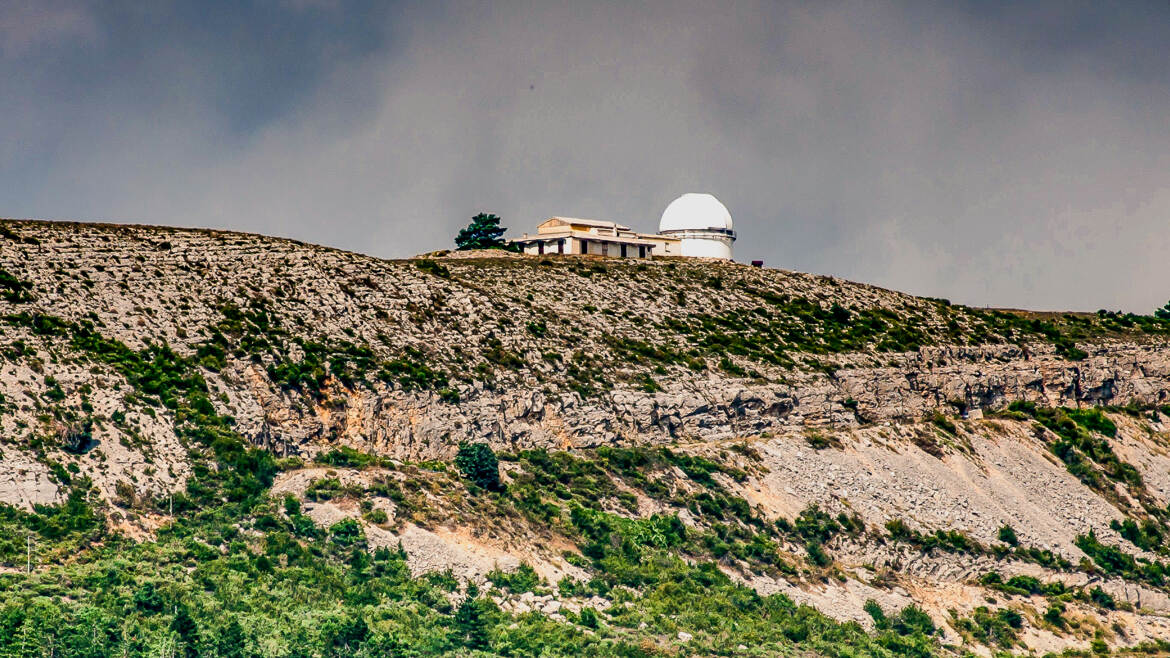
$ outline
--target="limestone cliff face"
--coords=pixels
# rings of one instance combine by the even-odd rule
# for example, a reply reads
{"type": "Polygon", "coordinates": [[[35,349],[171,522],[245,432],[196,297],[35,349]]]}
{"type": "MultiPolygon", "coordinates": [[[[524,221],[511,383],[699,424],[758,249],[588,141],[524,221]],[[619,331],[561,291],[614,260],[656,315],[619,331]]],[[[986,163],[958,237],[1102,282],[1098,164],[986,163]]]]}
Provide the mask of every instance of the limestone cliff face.
{"type": "MultiPolygon", "coordinates": [[[[1041,334],[1005,330],[978,312],[837,279],[716,262],[674,261],[648,263],[509,256],[385,261],[285,240],[223,232],[59,223],[7,222],[0,240],[0,269],[31,285],[27,301],[0,300],[0,314],[40,314],[72,323],[91,322],[96,332],[136,350],[163,343],[193,361],[219,340],[223,358],[200,361],[217,409],[234,417],[242,434],[282,454],[311,453],[336,443],[411,458],[447,457],[462,440],[486,440],[502,448],[588,446],[618,442],[669,443],[782,433],[805,427],[837,427],[919,419],[936,411],[978,413],[1024,399],[1048,405],[1163,403],[1170,391],[1170,343],[1150,334],[1102,332],[1078,344],[1088,357],[1071,361],[1041,334]],[[317,349],[319,386],[280,380],[279,371],[317,349]],[[260,327],[246,315],[260,311],[266,319],[260,327]]],[[[127,422],[109,422],[130,388],[122,376],[75,353],[66,337],[39,336],[32,328],[9,321],[3,328],[6,343],[25,346],[5,353],[0,382],[8,411],[0,421],[9,452],[67,430],[66,416],[91,419],[107,483],[134,475],[143,487],[170,488],[183,478],[166,407],[126,409],[127,422]]],[[[13,458],[4,459],[8,488],[39,492],[11,497],[23,503],[53,499],[45,468],[13,458]]]]}
{"type": "MultiPolygon", "coordinates": [[[[1075,364],[1038,345],[1028,356],[1015,346],[974,349],[924,348],[922,353],[901,357],[894,367],[840,369],[829,375],[807,375],[792,383],[759,383],[720,377],[699,378],[652,393],[635,390],[614,391],[585,399],[573,391],[554,396],[540,390],[491,391],[472,384],[459,405],[442,404],[437,394],[412,394],[395,391],[350,393],[346,413],[294,412],[280,398],[272,399],[267,410],[259,402],[237,410],[242,429],[293,450],[312,439],[337,435],[346,444],[407,458],[447,457],[460,440],[485,440],[507,449],[546,446],[592,447],[624,441],[664,444],[780,433],[806,427],[846,428],[877,421],[894,422],[919,420],[936,411],[957,415],[965,403],[968,414],[1001,409],[1014,400],[1034,401],[1041,406],[1163,404],[1170,389],[1170,352],[1169,348],[1120,344],[1094,347],[1092,356],[1075,364]]],[[[262,400],[270,391],[252,391],[262,400]]]]}

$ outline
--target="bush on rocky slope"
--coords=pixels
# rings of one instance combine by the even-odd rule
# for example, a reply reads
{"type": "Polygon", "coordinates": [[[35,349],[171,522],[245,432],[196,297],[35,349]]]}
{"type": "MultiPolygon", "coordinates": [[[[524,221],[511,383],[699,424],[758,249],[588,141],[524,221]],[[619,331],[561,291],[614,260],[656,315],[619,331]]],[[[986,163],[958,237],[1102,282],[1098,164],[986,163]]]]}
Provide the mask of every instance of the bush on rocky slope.
{"type": "Polygon", "coordinates": [[[489,490],[496,490],[500,487],[498,460],[488,444],[482,443],[465,443],[461,444],[455,459],[455,464],[463,474],[467,478],[481,488],[489,490]]]}

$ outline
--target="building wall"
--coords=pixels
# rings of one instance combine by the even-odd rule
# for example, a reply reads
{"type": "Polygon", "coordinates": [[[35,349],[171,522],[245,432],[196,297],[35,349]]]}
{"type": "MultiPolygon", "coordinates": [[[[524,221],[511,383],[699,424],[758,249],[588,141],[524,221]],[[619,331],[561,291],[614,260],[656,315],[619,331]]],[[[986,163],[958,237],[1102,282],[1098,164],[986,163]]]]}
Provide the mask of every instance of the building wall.
{"type": "Polygon", "coordinates": [[[696,257],[715,258],[732,260],[732,251],[730,238],[716,236],[711,238],[693,237],[686,237],[681,240],[681,255],[685,257],[696,257]]]}
{"type": "Polygon", "coordinates": [[[645,246],[644,252],[639,250],[639,245],[625,244],[625,254],[622,253],[622,244],[615,242],[610,242],[599,239],[585,239],[573,238],[572,243],[572,253],[579,254],[598,255],[612,257],[638,258],[642,257],[649,258],[653,254],[649,246],[645,246]]]}
{"type": "MultiPolygon", "coordinates": [[[[557,240],[553,239],[544,243],[544,249],[543,253],[548,254],[559,254],[557,240]]],[[[531,255],[538,255],[541,253],[539,244],[534,242],[523,245],[523,253],[531,255]]],[[[572,253],[572,238],[563,238],[565,244],[563,253],[567,254],[572,253]]]]}
{"type": "Polygon", "coordinates": [[[673,239],[663,239],[659,236],[653,235],[642,234],[638,236],[642,239],[648,240],[654,243],[653,255],[658,257],[665,256],[680,256],[681,241],[673,239]]]}
{"type": "MultiPolygon", "coordinates": [[[[577,255],[598,255],[619,258],[623,256],[621,243],[603,241],[600,235],[598,239],[582,239],[573,237],[563,238],[565,244],[563,253],[577,255]]],[[[638,245],[626,244],[625,258],[649,258],[653,255],[650,245],[644,245],[644,250],[640,251],[638,245]]],[[[537,255],[541,253],[538,243],[524,244],[523,253],[531,255],[537,255]]],[[[544,254],[559,254],[556,240],[544,243],[544,254]]]]}

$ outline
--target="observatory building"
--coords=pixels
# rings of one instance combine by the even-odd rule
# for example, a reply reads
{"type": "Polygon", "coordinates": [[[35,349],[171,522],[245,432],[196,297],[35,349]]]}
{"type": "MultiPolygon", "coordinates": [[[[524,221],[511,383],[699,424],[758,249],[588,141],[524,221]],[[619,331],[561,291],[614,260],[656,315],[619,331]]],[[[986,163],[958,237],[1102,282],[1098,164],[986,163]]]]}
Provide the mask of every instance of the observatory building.
{"type": "Polygon", "coordinates": [[[736,237],[730,213],[725,206],[710,194],[687,193],[677,198],[667,206],[660,219],[658,234],[640,234],[623,225],[610,221],[554,217],[538,225],[536,235],[525,234],[512,242],[520,245],[525,254],[563,254],[592,255],[627,258],[650,258],[654,256],[671,256],[732,259],[732,245],[736,237]]]}
{"type": "Polygon", "coordinates": [[[660,219],[658,236],[677,239],[679,243],[680,255],[684,257],[700,257],[732,260],[732,245],[735,239],[732,217],[726,207],[711,194],[687,193],[677,198],[667,206],[660,219]]]}

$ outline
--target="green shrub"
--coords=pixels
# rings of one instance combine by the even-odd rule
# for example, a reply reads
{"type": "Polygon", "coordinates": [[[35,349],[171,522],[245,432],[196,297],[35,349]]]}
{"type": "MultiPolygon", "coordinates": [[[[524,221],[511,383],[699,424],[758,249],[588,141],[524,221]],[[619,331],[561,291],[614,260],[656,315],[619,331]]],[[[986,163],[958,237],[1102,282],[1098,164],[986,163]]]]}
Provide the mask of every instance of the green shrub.
{"type": "Polygon", "coordinates": [[[909,605],[902,609],[892,624],[893,630],[903,636],[919,633],[927,636],[934,635],[937,630],[930,615],[915,605],[909,605]]]}
{"type": "Polygon", "coordinates": [[[869,599],[864,603],[863,610],[873,619],[876,628],[881,629],[888,628],[889,624],[888,618],[879,604],[874,599],[869,599]]]}
{"type": "Polygon", "coordinates": [[[345,446],[341,446],[332,450],[322,455],[317,457],[317,461],[323,464],[340,467],[349,467],[362,468],[368,466],[380,464],[379,458],[375,456],[367,454],[345,446]]]}
{"type": "Polygon", "coordinates": [[[491,626],[486,603],[477,598],[478,592],[471,586],[466,597],[460,605],[454,617],[451,632],[451,639],[454,644],[471,650],[484,651],[488,650],[491,645],[489,631],[491,626]]]}
{"type": "Polygon", "coordinates": [[[1065,621],[1063,617],[1066,608],[1064,604],[1058,601],[1053,601],[1048,606],[1043,616],[1044,620],[1049,623],[1060,628],[1065,627],[1065,621]]]}
{"type": "Polygon", "coordinates": [[[1140,560],[1116,547],[1102,544],[1097,538],[1093,530],[1086,535],[1077,535],[1075,542],[1076,546],[1086,553],[1101,570],[1108,574],[1120,576],[1127,579],[1143,581],[1158,587],[1165,585],[1167,572],[1170,572],[1170,566],[1154,560],[1140,560]]]}
{"type": "Polygon", "coordinates": [[[1090,601],[1097,606],[1112,610],[1116,608],[1116,603],[1113,597],[1098,586],[1094,586],[1089,592],[1090,601]]]}
{"type": "Polygon", "coordinates": [[[676,466],[694,481],[710,488],[720,488],[719,484],[712,478],[712,474],[719,473],[726,475],[736,482],[744,482],[748,475],[740,469],[723,465],[701,456],[672,451],[666,448],[662,448],[659,453],[666,461],[676,466]]]}
{"type": "Polygon", "coordinates": [[[1019,612],[1009,608],[1002,608],[993,612],[985,606],[981,606],[974,609],[969,617],[955,619],[954,627],[958,630],[969,634],[976,640],[987,645],[993,645],[1005,648],[1010,648],[1015,645],[1018,639],[1018,631],[1023,625],[1023,619],[1019,612]]]}
{"type": "Polygon", "coordinates": [[[339,478],[321,478],[311,482],[306,489],[305,496],[308,500],[315,501],[322,501],[331,499],[340,496],[342,492],[342,486],[339,478]]]}
{"type": "Polygon", "coordinates": [[[958,429],[954,422],[947,417],[946,415],[939,411],[934,411],[930,418],[930,422],[952,436],[957,435],[958,429]]]}
{"type": "Polygon", "coordinates": [[[1122,521],[1111,520],[1110,527],[1132,543],[1142,549],[1151,552],[1157,552],[1162,545],[1164,539],[1163,530],[1154,519],[1144,519],[1140,525],[1131,519],[1127,518],[1122,521]]]}
{"type": "Polygon", "coordinates": [[[135,591],[133,599],[134,605],[137,610],[147,613],[156,613],[163,610],[165,603],[162,597],[158,592],[153,582],[147,581],[135,591]]]}
{"type": "Polygon", "coordinates": [[[1090,431],[1098,432],[1112,438],[1117,436],[1117,427],[1115,423],[1105,415],[1100,408],[1085,409],[1066,410],[1066,414],[1075,422],[1090,431]]]}
{"type": "Polygon", "coordinates": [[[522,562],[514,571],[505,572],[498,569],[494,569],[486,575],[487,580],[499,588],[506,589],[515,594],[526,592],[537,592],[541,590],[543,585],[543,580],[528,563],[522,562]]]}
{"type": "Polygon", "coordinates": [[[500,489],[499,469],[497,457],[488,444],[462,442],[455,460],[455,464],[466,478],[470,480],[480,487],[492,491],[500,489]]]}
{"type": "Polygon", "coordinates": [[[1019,541],[1014,529],[1009,525],[1005,524],[999,528],[997,537],[1000,541],[1014,547],[1019,545],[1019,541]]]}
{"type": "Polygon", "coordinates": [[[804,436],[806,443],[815,450],[820,450],[828,448],[843,449],[843,444],[835,436],[829,435],[828,436],[818,431],[807,431],[804,436]]]}
{"type": "Polygon", "coordinates": [[[931,617],[920,608],[914,605],[905,606],[896,616],[888,617],[876,601],[870,599],[865,602],[863,608],[871,617],[874,621],[876,629],[880,631],[892,631],[900,636],[932,636],[938,631],[931,617]]]}
{"type": "Polygon", "coordinates": [[[451,274],[449,269],[443,265],[433,260],[424,258],[413,261],[417,268],[422,271],[441,278],[449,278],[451,274]]]}
{"type": "Polygon", "coordinates": [[[586,628],[597,629],[600,625],[598,615],[592,607],[585,606],[581,610],[579,617],[579,623],[586,628]]]}
{"type": "Polygon", "coordinates": [[[818,505],[812,503],[802,511],[795,520],[794,527],[798,535],[807,540],[813,540],[823,543],[828,542],[835,536],[843,530],[842,526],[830,515],[820,509],[818,505]]]}
{"type": "Polygon", "coordinates": [[[653,377],[646,373],[643,373],[640,377],[638,387],[641,391],[651,394],[661,392],[663,388],[653,377]]]}
{"type": "Polygon", "coordinates": [[[819,567],[825,567],[832,563],[832,558],[824,549],[821,543],[816,540],[808,540],[805,545],[808,558],[811,563],[819,567]]]}
{"type": "Polygon", "coordinates": [[[364,513],[364,518],[372,523],[379,524],[384,524],[388,522],[388,516],[384,509],[376,508],[364,513]]]}
{"type": "Polygon", "coordinates": [[[329,533],[332,541],[341,546],[350,546],[365,540],[365,536],[358,522],[351,518],[346,518],[336,523],[329,528],[329,533]]]}
{"type": "Polygon", "coordinates": [[[735,377],[746,377],[748,374],[746,370],[733,362],[728,357],[724,357],[720,360],[719,365],[720,369],[735,377]]]}
{"type": "Polygon", "coordinates": [[[924,552],[929,552],[937,548],[945,552],[978,555],[984,554],[986,550],[981,544],[961,531],[955,530],[938,530],[930,534],[924,534],[912,529],[903,520],[895,518],[885,524],[892,540],[908,543],[916,546],[924,552]]]}
{"type": "Polygon", "coordinates": [[[1087,485],[1108,498],[1117,498],[1112,486],[1103,477],[1126,484],[1135,498],[1141,499],[1148,496],[1142,477],[1136,467],[1121,460],[1113,451],[1108,441],[1098,436],[1114,437],[1117,431],[1116,425],[1099,409],[1076,410],[1064,408],[1038,408],[1035,404],[1017,401],[1009,405],[1009,411],[1028,415],[1034,418],[1043,426],[1057,435],[1058,439],[1049,443],[1049,450],[1064,462],[1068,471],[1087,485]]]}
{"type": "Polygon", "coordinates": [[[30,282],[19,279],[3,269],[0,269],[0,298],[10,303],[23,303],[33,301],[34,297],[31,292],[33,287],[30,282]]]}

